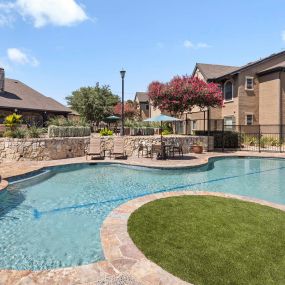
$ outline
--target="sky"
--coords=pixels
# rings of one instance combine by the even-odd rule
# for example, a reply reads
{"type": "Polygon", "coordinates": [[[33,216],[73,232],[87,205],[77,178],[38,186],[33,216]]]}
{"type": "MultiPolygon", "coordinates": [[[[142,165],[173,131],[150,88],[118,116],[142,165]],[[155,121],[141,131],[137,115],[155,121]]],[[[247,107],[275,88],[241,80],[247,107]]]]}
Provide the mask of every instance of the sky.
{"type": "Polygon", "coordinates": [[[114,94],[121,95],[121,80],[119,72],[123,67],[126,71],[125,86],[126,99],[134,99],[135,92],[147,90],[148,84],[154,80],[167,81],[176,75],[192,74],[196,62],[239,66],[285,49],[285,23],[284,16],[285,0],[241,0],[237,1],[219,0],[194,1],[190,0],[87,0],[0,0],[0,66],[5,67],[6,77],[20,80],[40,92],[65,104],[65,97],[83,86],[93,86],[98,82],[102,85],[109,85],[114,94]]]}

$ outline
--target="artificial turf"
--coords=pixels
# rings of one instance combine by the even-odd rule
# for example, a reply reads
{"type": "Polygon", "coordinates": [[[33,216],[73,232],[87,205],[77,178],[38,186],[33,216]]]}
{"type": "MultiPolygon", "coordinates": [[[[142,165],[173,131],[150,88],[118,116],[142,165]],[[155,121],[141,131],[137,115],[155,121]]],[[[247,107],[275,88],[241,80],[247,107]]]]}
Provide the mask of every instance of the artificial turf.
{"type": "Polygon", "coordinates": [[[272,208],[238,200],[209,196],[180,196],[153,201],[141,207],[132,214],[128,222],[128,232],[135,243],[148,258],[172,274],[196,285],[222,285],[227,284],[236,285],[246,284],[285,285],[285,212],[272,208]]]}

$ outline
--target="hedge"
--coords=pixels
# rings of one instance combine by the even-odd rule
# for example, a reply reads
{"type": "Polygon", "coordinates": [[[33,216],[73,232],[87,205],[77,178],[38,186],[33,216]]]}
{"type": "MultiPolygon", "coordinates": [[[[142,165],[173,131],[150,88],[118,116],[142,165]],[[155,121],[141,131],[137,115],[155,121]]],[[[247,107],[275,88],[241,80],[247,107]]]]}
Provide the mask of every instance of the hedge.
{"type": "MultiPolygon", "coordinates": [[[[223,137],[224,139],[224,148],[239,148],[240,146],[239,134],[238,132],[230,131],[220,131],[211,131],[210,130],[209,135],[214,137],[214,148],[222,148],[223,146],[223,137]]],[[[195,135],[202,136],[207,136],[209,132],[205,131],[195,131],[195,135]]]]}
{"type": "Polygon", "coordinates": [[[71,126],[49,126],[48,129],[48,137],[52,138],[53,137],[81,137],[90,136],[91,132],[91,131],[90,127],[86,127],[78,126],[79,127],[71,126]]]}

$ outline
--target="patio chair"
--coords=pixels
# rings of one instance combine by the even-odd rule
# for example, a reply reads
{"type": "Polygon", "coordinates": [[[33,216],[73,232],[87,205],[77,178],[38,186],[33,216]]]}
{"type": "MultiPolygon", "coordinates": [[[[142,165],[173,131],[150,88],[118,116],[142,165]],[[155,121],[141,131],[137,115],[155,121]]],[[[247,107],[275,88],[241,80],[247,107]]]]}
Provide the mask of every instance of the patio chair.
{"type": "Polygon", "coordinates": [[[151,146],[149,146],[145,144],[143,144],[143,143],[139,145],[138,150],[138,158],[140,157],[140,153],[142,157],[148,157],[146,158],[152,157],[152,150],[151,146]]]}
{"type": "Polygon", "coordinates": [[[86,153],[86,161],[89,155],[90,157],[91,155],[91,160],[93,156],[99,156],[100,158],[104,158],[104,151],[101,146],[101,139],[99,138],[90,138],[90,143],[88,151],[86,153]]]}
{"type": "Polygon", "coordinates": [[[151,156],[153,159],[154,155],[155,154],[156,154],[156,158],[163,158],[163,146],[164,148],[163,144],[159,143],[161,144],[153,144],[151,148],[151,156]]]}
{"type": "Polygon", "coordinates": [[[116,137],[115,139],[114,137],[114,145],[113,149],[110,152],[110,159],[113,155],[114,158],[118,157],[122,157],[126,158],[127,157],[125,149],[125,142],[124,138],[120,137],[116,137]]]}
{"type": "Polygon", "coordinates": [[[175,153],[178,153],[180,157],[181,155],[183,158],[183,144],[180,142],[176,143],[178,144],[172,146],[170,150],[171,154],[172,152],[172,157],[176,156],[175,155],[175,153]]]}

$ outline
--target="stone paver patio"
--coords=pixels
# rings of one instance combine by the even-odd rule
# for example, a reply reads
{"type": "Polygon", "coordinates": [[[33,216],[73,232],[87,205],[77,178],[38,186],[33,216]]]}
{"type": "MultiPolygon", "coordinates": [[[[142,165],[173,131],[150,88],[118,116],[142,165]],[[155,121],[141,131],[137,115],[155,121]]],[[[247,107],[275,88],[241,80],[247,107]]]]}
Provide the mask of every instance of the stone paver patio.
{"type": "MultiPolygon", "coordinates": [[[[279,205],[256,199],[221,193],[198,192],[185,191],[179,192],[161,193],[138,198],[127,202],[111,212],[101,227],[101,240],[106,260],[92,264],[77,267],[58,269],[43,271],[26,271],[0,270],[0,285],[9,285],[16,284],[20,285],[41,284],[76,284],[103,285],[114,284],[137,285],[144,284],[148,285],[189,284],[175,277],[147,259],[138,249],[134,244],[128,234],[127,229],[127,221],[132,212],[144,204],[157,199],[174,196],[187,195],[211,195],[238,199],[258,203],[280,209],[285,211],[285,205],[279,205]]],[[[142,158],[130,158],[127,160],[112,160],[106,159],[105,162],[120,163],[132,165],[173,168],[190,167],[206,164],[210,157],[227,156],[249,156],[278,157],[285,158],[285,154],[275,153],[261,153],[243,152],[216,153],[206,153],[199,155],[188,155],[182,160],[167,160],[165,161],[142,158]]],[[[0,174],[5,178],[30,172],[44,167],[77,163],[100,163],[103,161],[86,161],[85,158],[76,158],[56,161],[32,161],[6,162],[0,164],[0,174]]],[[[7,182],[3,181],[0,185],[0,190],[7,186],[7,182]]]]}

